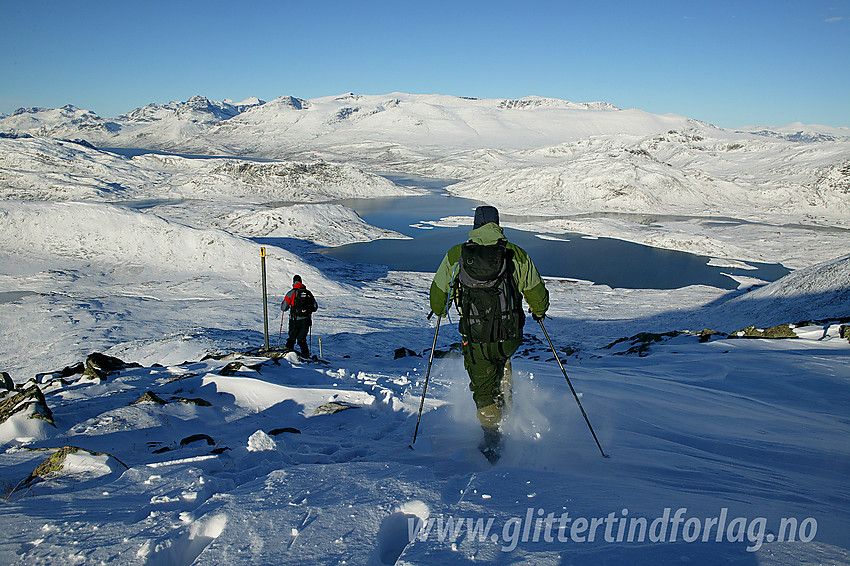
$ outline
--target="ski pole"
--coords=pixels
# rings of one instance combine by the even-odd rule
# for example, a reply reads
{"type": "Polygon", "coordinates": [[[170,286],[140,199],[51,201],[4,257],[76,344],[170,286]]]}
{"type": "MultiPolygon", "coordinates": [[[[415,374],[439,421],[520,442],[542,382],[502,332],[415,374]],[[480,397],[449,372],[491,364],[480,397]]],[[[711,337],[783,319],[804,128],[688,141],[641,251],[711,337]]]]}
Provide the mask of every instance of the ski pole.
{"type": "Polygon", "coordinates": [[[538,321],[549,344],[552,350],[556,360],[571,390],[592,435],[603,457],[608,458],[610,457],[604,452],[593,429],[576,392],[562,364],[551,340],[543,324],[542,317],[538,321]]]}
{"type": "Polygon", "coordinates": [[[424,402],[432,364],[434,357],[434,352],[436,347],[437,337],[442,316],[438,316],[438,318],[433,343],[426,373],[426,376],[420,403],[418,416],[413,439],[412,443],[408,447],[412,449],[417,437],[424,404],[424,402]]]}
{"type": "Polygon", "coordinates": [[[279,337],[277,345],[278,349],[280,347],[280,343],[282,335],[282,331],[284,319],[284,312],[282,312],[281,319],[280,329],[279,333],[279,337]]]}

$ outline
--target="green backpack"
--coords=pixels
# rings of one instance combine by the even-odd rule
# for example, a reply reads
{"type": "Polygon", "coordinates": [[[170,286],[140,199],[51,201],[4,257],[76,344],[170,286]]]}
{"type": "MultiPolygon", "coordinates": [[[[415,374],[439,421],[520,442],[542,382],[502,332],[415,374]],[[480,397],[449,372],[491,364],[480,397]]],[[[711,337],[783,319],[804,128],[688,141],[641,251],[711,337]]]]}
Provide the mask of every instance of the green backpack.
{"type": "Polygon", "coordinates": [[[459,331],[465,340],[476,343],[490,343],[521,339],[525,320],[522,304],[522,298],[514,281],[513,251],[507,248],[504,241],[488,246],[478,244],[470,241],[462,245],[458,272],[454,285],[454,299],[460,313],[459,331]]]}

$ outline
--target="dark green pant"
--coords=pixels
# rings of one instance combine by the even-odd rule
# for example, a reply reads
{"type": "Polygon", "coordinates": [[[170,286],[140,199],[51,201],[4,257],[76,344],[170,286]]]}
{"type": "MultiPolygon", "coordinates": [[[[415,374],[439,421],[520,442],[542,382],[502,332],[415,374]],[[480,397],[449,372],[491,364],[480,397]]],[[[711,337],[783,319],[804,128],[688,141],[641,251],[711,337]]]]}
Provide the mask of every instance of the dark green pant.
{"type": "Polygon", "coordinates": [[[285,345],[287,349],[293,349],[297,341],[297,343],[301,351],[302,356],[306,357],[310,356],[307,338],[312,322],[310,318],[297,318],[290,317],[289,324],[289,334],[285,345]]]}
{"type": "Polygon", "coordinates": [[[478,417],[482,427],[489,428],[497,427],[502,415],[502,410],[506,403],[505,395],[510,395],[510,391],[503,391],[503,379],[510,384],[512,379],[505,372],[506,365],[521,343],[521,339],[498,343],[468,343],[463,346],[464,364],[470,379],[470,386],[478,412],[478,417]]]}

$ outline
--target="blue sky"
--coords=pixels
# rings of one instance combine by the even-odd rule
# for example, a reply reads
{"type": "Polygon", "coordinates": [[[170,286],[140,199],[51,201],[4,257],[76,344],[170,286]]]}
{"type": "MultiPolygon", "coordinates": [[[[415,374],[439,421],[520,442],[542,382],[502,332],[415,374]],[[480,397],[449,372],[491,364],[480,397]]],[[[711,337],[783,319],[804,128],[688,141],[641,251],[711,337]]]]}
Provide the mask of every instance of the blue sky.
{"type": "Polygon", "coordinates": [[[306,99],[343,93],[382,94],[392,92],[431,93],[488,98],[516,98],[534,94],[581,102],[602,100],[622,107],[689,116],[724,127],[765,124],[778,126],[798,122],[850,127],[850,0],[747,1],[691,0],[656,2],[594,0],[549,2],[453,1],[336,1],[214,2],[147,0],[143,2],[0,0],[0,112],[9,113],[22,106],[59,107],[69,103],[109,118],[152,102],[165,103],[201,94],[213,100],[241,100],[254,95],[267,101],[286,94],[306,99]]]}

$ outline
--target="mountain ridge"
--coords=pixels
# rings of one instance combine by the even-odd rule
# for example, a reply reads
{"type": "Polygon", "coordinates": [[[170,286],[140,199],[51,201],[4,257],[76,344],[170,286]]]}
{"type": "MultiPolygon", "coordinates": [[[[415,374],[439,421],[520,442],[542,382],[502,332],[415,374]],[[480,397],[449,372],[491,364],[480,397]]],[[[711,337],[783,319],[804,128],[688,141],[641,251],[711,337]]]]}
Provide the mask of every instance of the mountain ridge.
{"type": "Polygon", "coordinates": [[[492,148],[501,149],[534,149],[598,135],[647,135],[685,129],[707,130],[737,135],[757,136],[803,143],[847,141],[843,128],[796,124],[783,127],[755,126],[732,131],[676,114],[653,114],[636,108],[623,109],[606,102],[577,102],[533,95],[515,99],[458,97],[453,95],[392,93],[373,95],[348,93],[305,100],[286,94],[267,102],[254,97],[239,103],[211,100],[199,94],[184,101],[148,104],[109,119],[69,104],[57,109],[35,107],[19,109],[0,118],[0,133],[45,137],[80,138],[102,147],[127,147],[192,152],[232,151],[237,156],[300,150],[309,142],[320,147],[331,147],[343,143],[352,144],[352,137],[367,143],[394,143],[411,148],[446,146],[445,155],[457,150],[492,148]],[[265,137],[261,145],[254,139],[259,135],[265,137]]]}

